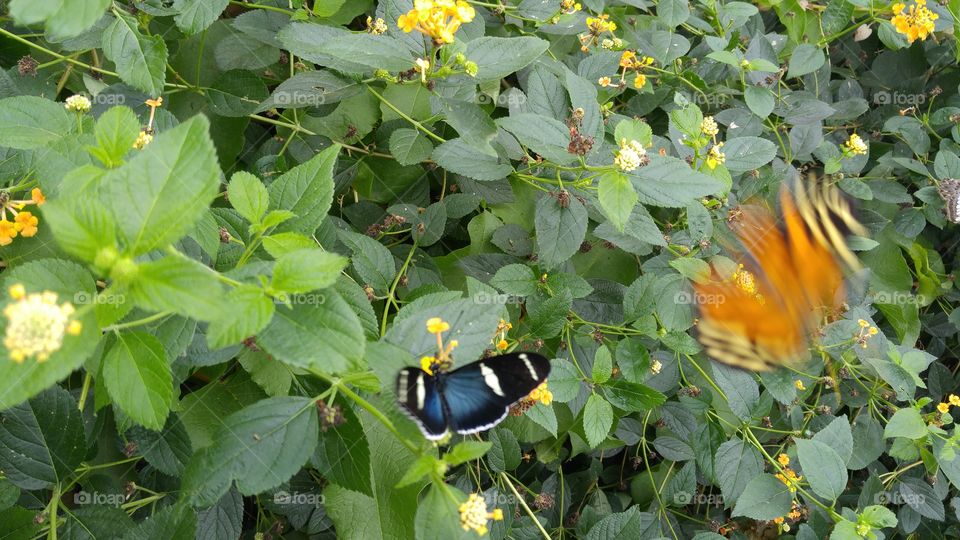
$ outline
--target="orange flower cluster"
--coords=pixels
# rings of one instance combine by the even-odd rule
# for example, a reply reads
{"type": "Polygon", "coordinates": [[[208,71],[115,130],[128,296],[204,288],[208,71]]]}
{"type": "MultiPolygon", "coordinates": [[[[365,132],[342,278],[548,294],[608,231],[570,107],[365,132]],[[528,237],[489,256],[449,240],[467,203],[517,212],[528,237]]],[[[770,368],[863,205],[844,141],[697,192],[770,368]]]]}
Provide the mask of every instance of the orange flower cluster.
{"type": "Polygon", "coordinates": [[[41,205],[46,201],[45,197],[39,188],[34,188],[31,192],[31,198],[23,200],[13,200],[7,191],[0,191],[0,246],[10,245],[14,238],[20,235],[24,237],[32,237],[38,232],[38,218],[28,211],[21,210],[29,204],[41,205]],[[13,222],[8,219],[8,212],[13,216],[13,222]]]}
{"type": "Polygon", "coordinates": [[[906,5],[899,2],[893,5],[893,11],[895,14],[891,21],[898,33],[905,35],[911,45],[916,39],[925,40],[934,30],[935,22],[940,16],[933,12],[926,7],[926,0],[915,0],[914,5],[910,6],[909,10],[905,12],[906,5]]]}

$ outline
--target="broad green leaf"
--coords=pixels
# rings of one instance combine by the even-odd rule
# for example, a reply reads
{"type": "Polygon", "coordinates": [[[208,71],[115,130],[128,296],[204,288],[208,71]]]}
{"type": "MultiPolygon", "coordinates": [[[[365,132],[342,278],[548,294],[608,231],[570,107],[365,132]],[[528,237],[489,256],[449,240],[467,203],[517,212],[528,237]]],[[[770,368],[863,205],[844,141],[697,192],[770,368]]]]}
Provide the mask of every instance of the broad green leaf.
{"type": "Polygon", "coordinates": [[[531,268],[525,265],[519,264],[510,264],[499,269],[490,281],[490,285],[495,287],[507,294],[522,296],[532,295],[536,292],[538,281],[531,268]]]}
{"type": "Polygon", "coordinates": [[[216,195],[219,184],[220,171],[213,143],[208,133],[209,121],[203,116],[196,116],[170,130],[159,134],[155,140],[124,165],[110,172],[105,179],[106,199],[102,202],[112,210],[119,229],[120,237],[131,254],[138,255],[171,244],[188,233],[203,216],[210,203],[216,195]]]}
{"type": "MultiPolygon", "coordinates": [[[[92,505],[86,505],[73,508],[64,525],[64,529],[59,532],[63,538],[73,540],[92,540],[100,538],[116,538],[117,534],[128,531],[134,527],[134,522],[127,513],[118,506],[92,505]]],[[[76,500],[82,497],[81,492],[85,495],[92,495],[88,492],[82,491],[75,494],[76,500]]]]}
{"type": "Polygon", "coordinates": [[[391,135],[389,141],[390,152],[401,165],[413,165],[429,159],[434,148],[429,139],[419,131],[407,128],[401,128],[394,131],[391,135]]]}
{"type": "Polygon", "coordinates": [[[175,19],[177,26],[187,34],[195,34],[208,28],[213,22],[217,20],[229,4],[229,0],[174,0],[172,8],[179,12],[175,19]]]}
{"type": "Polygon", "coordinates": [[[444,461],[453,466],[482,458],[491,447],[492,443],[485,441],[474,441],[466,440],[459,443],[449,450],[443,457],[444,461]]]}
{"type": "Polygon", "coordinates": [[[0,140],[4,146],[22,151],[47,146],[73,131],[76,124],[64,108],[63,104],[34,96],[16,96],[0,100],[0,140]]]}
{"type": "Polygon", "coordinates": [[[359,276],[366,284],[372,286],[378,294],[386,294],[394,279],[396,272],[396,263],[392,254],[379,242],[365,235],[345,231],[341,231],[339,237],[353,252],[351,263],[359,276]]]}
{"type": "Polygon", "coordinates": [[[726,507],[731,507],[745,491],[747,484],[755,477],[761,474],[764,469],[763,462],[759,453],[754,447],[737,438],[733,438],[723,443],[716,452],[714,464],[716,478],[719,483],[726,507]]]}
{"type": "Polygon", "coordinates": [[[282,30],[277,37],[284,46],[293,53],[310,61],[345,73],[359,73],[370,72],[377,69],[384,69],[392,72],[405,71],[414,67],[414,56],[397,40],[387,35],[376,36],[368,33],[354,33],[345,29],[302,22],[294,22],[282,30]]]}
{"type": "Polygon", "coordinates": [[[268,189],[271,209],[289,210],[298,216],[279,227],[274,232],[296,231],[308,235],[312,235],[329,210],[333,200],[333,171],[340,148],[340,145],[333,145],[320,152],[308,161],[288,171],[271,183],[268,189]]]}
{"type": "Polygon", "coordinates": [[[643,384],[636,383],[621,379],[609,381],[603,386],[603,391],[613,405],[623,410],[637,412],[647,411],[664,403],[666,398],[663,394],[643,384]]]}
{"type": "Polygon", "coordinates": [[[562,165],[567,164],[575,160],[576,156],[568,152],[569,136],[569,130],[561,121],[528,113],[523,113],[514,116],[504,117],[497,120],[499,126],[514,135],[521,144],[545,158],[562,165]]]}
{"type": "Polygon", "coordinates": [[[612,356],[610,350],[606,345],[602,345],[597,351],[594,357],[594,361],[591,372],[591,378],[595,383],[602,384],[606,382],[610,379],[612,371],[612,356]]]}
{"type": "Polygon", "coordinates": [[[768,521],[786,515],[791,509],[791,503],[793,496],[787,486],[771,474],[759,474],[747,482],[742,495],[738,498],[733,509],[732,516],[744,516],[752,519],[768,521]]]}
{"type": "Polygon", "coordinates": [[[185,504],[179,503],[159,510],[148,518],[139,523],[136,527],[128,531],[123,535],[121,540],[178,540],[195,537],[197,520],[195,511],[185,504]]]}
{"type": "Polygon", "coordinates": [[[808,439],[796,439],[798,455],[803,472],[813,491],[819,495],[831,501],[836,500],[842,493],[846,486],[848,478],[847,471],[843,460],[832,447],[822,442],[808,439]]]}
{"type": "Polygon", "coordinates": [[[507,429],[494,429],[489,432],[489,439],[492,445],[487,455],[488,461],[491,467],[495,471],[510,471],[515,469],[521,464],[521,450],[515,434],[511,431],[507,429]]]}
{"type": "Polygon", "coordinates": [[[415,540],[451,540],[475,538],[477,534],[471,530],[465,530],[461,527],[458,509],[459,504],[451,499],[451,495],[459,501],[465,501],[468,496],[458,489],[448,486],[444,487],[433,485],[419,504],[416,513],[415,529],[416,533],[415,540]]]}
{"type": "Polygon", "coordinates": [[[50,225],[60,246],[68,253],[82,260],[93,262],[102,248],[116,250],[116,223],[110,210],[95,204],[90,204],[86,201],[77,201],[67,197],[48,201],[43,207],[43,217],[50,225]]]}
{"type": "Polygon", "coordinates": [[[602,210],[618,231],[623,232],[625,224],[631,215],[631,213],[639,198],[633,185],[625,175],[619,172],[607,172],[600,177],[598,185],[598,197],[602,210]]]}
{"type": "Polygon", "coordinates": [[[923,420],[919,411],[910,407],[897,410],[891,418],[884,429],[884,438],[901,437],[914,440],[923,437],[927,434],[926,424],[923,420]]]}
{"type": "Polygon", "coordinates": [[[773,94],[769,89],[751,85],[746,87],[744,94],[744,98],[747,106],[755,115],[762,119],[766,119],[773,110],[775,102],[775,98],[773,94]]]}
{"type": "Polygon", "coordinates": [[[503,162],[497,157],[481,152],[477,148],[470,146],[464,139],[457,138],[449,140],[433,149],[432,158],[438,165],[452,172],[480,181],[492,181],[504,178],[513,172],[513,167],[507,162],[503,162]]]}
{"type": "Polygon", "coordinates": [[[0,416],[0,463],[6,479],[20,488],[32,490],[46,488],[65,481],[86,456],[86,440],[82,417],[75,398],[63,388],[53,387],[27,401],[5,411],[0,416]]]}
{"type": "Polygon", "coordinates": [[[759,400],[759,387],[751,372],[718,363],[712,363],[716,383],[724,393],[731,410],[742,420],[747,421],[751,419],[753,410],[759,400]]]}
{"type": "Polygon", "coordinates": [[[495,80],[503,78],[525,67],[531,63],[547,50],[549,43],[541,39],[531,36],[507,37],[482,37],[471,41],[467,44],[466,57],[477,64],[478,70],[475,78],[479,81],[495,80]]]}
{"type": "Polygon", "coordinates": [[[725,189],[720,181],[701,173],[694,171],[683,161],[670,157],[651,156],[651,163],[628,174],[638,193],[640,202],[654,206],[672,208],[682,208],[691,202],[708,195],[720,193],[725,189]]]}
{"type": "Polygon", "coordinates": [[[227,195],[230,203],[238,213],[252,223],[258,223],[269,208],[269,197],[266,186],[255,176],[242,170],[233,174],[227,188],[227,195]]]}
{"type": "Polygon", "coordinates": [[[177,476],[181,475],[192,454],[192,446],[186,430],[176,413],[170,413],[162,430],[155,431],[138,426],[133,427],[126,433],[127,437],[136,444],[138,449],[149,463],[158,470],[170,476],[177,476]]]}
{"type": "Polygon", "coordinates": [[[222,298],[222,305],[208,325],[206,337],[208,344],[215,349],[238,343],[247,338],[255,335],[268,324],[275,311],[274,302],[258,287],[244,284],[232,290],[222,298]]]}
{"type": "Polygon", "coordinates": [[[209,320],[215,317],[220,308],[220,303],[222,296],[222,287],[215,272],[196,261],[180,256],[173,255],[157,260],[139,264],[135,275],[128,289],[132,301],[139,307],[156,311],[169,311],[200,320],[209,320]]]}
{"type": "Polygon", "coordinates": [[[295,251],[285,254],[278,259],[274,268],[273,278],[271,285],[274,289],[290,294],[304,293],[315,290],[329,287],[335,284],[342,270],[346,267],[348,262],[345,257],[314,248],[295,251]]]}
{"type": "Polygon", "coordinates": [[[538,252],[538,261],[546,269],[555,268],[572,257],[579,249],[585,237],[588,223],[588,215],[585,206],[575,197],[564,191],[542,195],[537,202],[534,219],[538,252]]]}
{"type": "Polygon", "coordinates": [[[121,165],[124,157],[130,152],[138,136],[140,123],[135,113],[128,107],[121,106],[111,108],[101,115],[97,121],[94,131],[98,146],[94,155],[105,165],[112,168],[121,165]]]}
{"type": "Polygon", "coordinates": [[[284,255],[299,250],[317,248],[317,241],[311,238],[301,234],[292,232],[285,232],[270,235],[263,238],[263,246],[270,255],[276,259],[278,259],[284,255]]]}
{"type": "Polygon", "coordinates": [[[799,44],[790,55],[788,77],[799,77],[816,71],[825,64],[825,57],[822,50],[811,44],[799,44]]]}
{"type": "Polygon", "coordinates": [[[196,540],[219,540],[226,537],[233,538],[239,538],[243,531],[243,500],[237,489],[231,489],[212,506],[199,510],[197,517],[196,540]]]}
{"type": "Polygon", "coordinates": [[[594,525],[586,536],[586,540],[601,540],[641,538],[644,530],[647,530],[656,518],[651,514],[640,511],[639,506],[634,505],[625,511],[608,515],[594,525]]]}
{"type": "Polygon", "coordinates": [[[59,39],[67,38],[79,35],[93,26],[101,19],[110,4],[109,0],[44,0],[39,2],[28,0],[11,0],[9,7],[10,13],[21,26],[39,23],[46,21],[47,32],[59,39]]]}
{"type": "Polygon", "coordinates": [[[729,171],[734,174],[760,168],[773,160],[776,155],[776,146],[770,141],[756,137],[737,137],[739,138],[728,139],[723,147],[723,151],[726,157],[724,164],[729,171]]]}
{"type": "Polygon", "coordinates": [[[214,444],[194,454],[183,476],[183,490],[189,501],[198,506],[208,506],[221,498],[235,480],[239,492],[245,495],[253,495],[280,485],[285,482],[302,467],[313,453],[318,441],[319,426],[315,404],[310,398],[287,396],[263,399],[228,416],[214,439],[214,444]]]}
{"type": "MultiPolygon", "coordinates": [[[[265,83],[255,74],[247,70],[231,70],[222,74],[205,93],[214,113],[227,117],[245,117],[256,112],[260,108],[260,104],[269,97],[269,92],[265,83]]],[[[199,2],[206,2],[209,0],[191,0],[199,2]]]]}
{"type": "Polygon", "coordinates": [[[121,79],[126,83],[145,92],[154,99],[163,93],[167,61],[167,47],[161,35],[146,36],[141,33],[137,19],[123,13],[103,32],[102,47],[105,56],[114,63],[121,79]]]}
{"type": "Polygon", "coordinates": [[[598,394],[591,394],[587,401],[583,411],[583,428],[589,445],[594,448],[604,441],[609,433],[613,425],[614,415],[611,404],[598,394]]]}
{"type": "Polygon", "coordinates": [[[257,337],[257,344],[278,360],[293,366],[333,373],[343,372],[360,363],[364,353],[365,343],[363,329],[355,312],[336,292],[329,290],[322,293],[323,303],[293,303],[292,307],[278,306],[269,324],[257,337]]]}
{"type": "Polygon", "coordinates": [[[102,369],[103,382],[114,404],[135,421],[149,429],[162,430],[169,412],[173,394],[173,379],[162,345],[155,337],[144,332],[124,332],[118,334],[115,341],[105,354],[102,369]]]}

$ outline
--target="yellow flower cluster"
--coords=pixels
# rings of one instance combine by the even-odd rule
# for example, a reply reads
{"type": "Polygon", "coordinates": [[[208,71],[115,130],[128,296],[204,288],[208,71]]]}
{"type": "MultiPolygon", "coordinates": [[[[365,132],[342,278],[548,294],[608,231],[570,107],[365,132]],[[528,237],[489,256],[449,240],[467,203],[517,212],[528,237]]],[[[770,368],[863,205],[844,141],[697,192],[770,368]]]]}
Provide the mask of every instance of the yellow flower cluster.
{"type": "Polygon", "coordinates": [[[719,128],[715,120],[712,116],[707,116],[702,120],[701,125],[701,131],[706,135],[711,137],[715,137],[719,132],[719,128]]]}
{"type": "Polygon", "coordinates": [[[745,269],[743,264],[739,264],[737,269],[730,278],[736,285],[739,288],[746,293],[752,296],[759,302],[762,304],[766,301],[763,296],[758,290],[755,276],[749,271],[745,269]]]}
{"type": "Polygon", "coordinates": [[[388,28],[385,22],[382,18],[376,18],[375,21],[372,17],[368,16],[366,20],[367,28],[367,32],[376,35],[381,35],[385,33],[388,29],[388,28]]]}
{"type": "Polygon", "coordinates": [[[850,158],[859,155],[866,155],[868,151],[868,147],[867,145],[858,134],[854,133],[850,135],[847,141],[840,145],[842,154],[846,157],[850,158]]]}
{"type": "Polygon", "coordinates": [[[596,46],[599,42],[600,36],[609,32],[614,39],[613,33],[617,28],[617,24],[609,20],[609,15],[603,13],[597,17],[586,17],[586,24],[588,32],[578,36],[581,46],[582,52],[589,52],[591,46],[596,46]]]}
{"type": "Polygon", "coordinates": [[[663,365],[662,364],[659,360],[654,359],[651,363],[650,369],[653,374],[656,375],[660,373],[662,369],[663,365]]]}
{"type": "Polygon", "coordinates": [[[778,456],[777,460],[783,468],[783,472],[775,475],[778,479],[788,487],[791,492],[796,492],[797,488],[803,477],[804,476],[798,475],[789,467],[790,459],[788,455],[782,453],[778,456]]]}
{"type": "Polygon", "coordinates": [[[582,9],[582,5],[574,0],[561,0],[561,11],[565,14],[572,14],[577,12],[582,9]]]}
{"type": "Polygon", "coordinates": [[[615,154],[614,162],[622,171],[629,172],[649,163],[649,159],[646,154],[646,150],[641,143],[635,140],[629,140],[622,138],[619,145],[621,149],[615,154]]]}
{"type": "Polygon", "coordinates": [[[504,520],[502,510],[494,508],[493,512],[488,512],[486,502],[479,494],[471,493],[466,502],[462,503],[459,507],[460,520],[461,526],[465,531],[474,530],[481,536],[486,535],[488,531],[487,524],[489,520],[500,521],[504,520]]]}
{"type": "Polygon", "coordinates": [[[721,150],[724,143],[722,142],[717,142],[709,149],[706,161],[707,166],[712,170],[716,168],[717,165],[722,165],[725,161],[725,154],[721,150]]]}
{"type": "Polygon", "coordinates": [[[926,0],[915,0],[914,5],[910,6],[909,10],[905,11],[906,7],[903,3],[895,3],[892,7],[895,16],[890,20],[897,32],[906,36],[909,43],[913,43],[917,39],[924,40],[934,31],[935,22],[940,16],[926,7],[926,0]]]}
{"type": "Polygon", "coordinates": [[[535,402],[540,402],[548,406],[552,403],[553,395],[551,391],[548,388],[547,382],[543,382],[531,392],[528,396],[529,399],[535,402]]]}
{"type": "Polygon", "coordinates": [[[49,292],[26,294],[23,284],[16,284],[9,288],[9,296],[13,301],[4,310],[4,315],[8,321],[3,343],[10,359],[19,364],[29,358],[35,358],[37,362],[44,362],[50,355],[61,348],[65,334],[78,335],[82,329],[81,322],[69,319],[75,308],[69,303],[57,304],[57,294],[49,292]]]}
{"type": "Polygon", "coordinates": [[[805,391],[806,389],[805,385],[801,379],[796,379],[794,383],[795,388],[799,391],[805,391]]]}
{"type": "Polygon", "coordinates": [[[33,188],[30,199],[16,200],[12,199],[9,193],[5,191],[0,191],[0,246],[10,245],[14,238],[20,235],[24,237],[33,237],[38,231],[38,218],[28,211],[21,210],[29,204],[42,205],[46,200],[40,188],[33,188]],[[12,222],[8,218],[8,212],[13,216],[12,222]]]}
{"type": "Polygon", "coordinates": [[[475,16],[475,9],[463,0],[415,0],[413,9],[398,18],[397,25],[406,33],[416,30],[433,38],[436,42],[441,44],[454,42],[454,35],[462,24],[471,22],[475,16]]]}
{"type": "Polygon", "coordinates": [[[452,360],[450,356],[453,349],[458,346],[458,340],[450,340],[444,345],[442,334],[450,329],[450,325],[437,316],[426,320],[426,328],[429,333],[435,334],[437,341],[437,354],[434,356],[422,356],[420,363],[421,369],[430,375],[434,375],[436,371],[448,371],[452,366],[452,360]]]}
{"type": "Polygon", "coordinates": [[[877,328],[872,326],[865,319],[859,319],[858,322],[859,328],[859,332],[854,336],[857,342],[863,349],[867,349],[867,340],[871,337],[878,334],[879,332],[877,328]]]}
{"type": "Polygon", "coordinates": [[[621,71],[621,82],[622,84],[629,70],[635,73],[633,82],[634,88],[639,89],[646,85],[646,77],[641,71],[645,68],[653,64],[653,58],[646,56],[638,57],[635,51],[626,50],[622,52],[619,64],[621,71]]]}
{"type": "Polygon", "coordinates": [[[939,403],[936,408],[940,413],[944,414],[948,413],[951,405],[954,406],[960,407],[960,397],[954,394],[949,394],[947,401],[939,403]]]}
{"type": "Polygon", "coordinates": [[[82,95],[72,95],[65,100],[65,108],[69,111],[80,113],[85,113],[91,111],[92,105],[90,99],[82,95]]]}

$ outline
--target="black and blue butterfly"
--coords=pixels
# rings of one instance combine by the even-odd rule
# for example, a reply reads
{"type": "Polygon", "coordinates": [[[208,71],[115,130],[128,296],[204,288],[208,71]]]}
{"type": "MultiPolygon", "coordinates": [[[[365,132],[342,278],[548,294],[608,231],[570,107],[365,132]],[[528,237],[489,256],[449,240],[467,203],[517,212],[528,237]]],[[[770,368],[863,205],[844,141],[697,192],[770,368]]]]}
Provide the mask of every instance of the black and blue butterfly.
{"type": "Polygon", "coordinates": [[[437,371],[433,375],[415,367],[404,368],[397,374],[396,391],[400,406],[418,425],[426,437],[431,440],[441,439],[451,430],[461,434],[471,434],[492,428],[506,417],[511,406],[530,394],[533,390],[547,379],[551,367],[548,359],[536,353],[522,352],[502,355],[474,362],[449,372],[437,371]]]}

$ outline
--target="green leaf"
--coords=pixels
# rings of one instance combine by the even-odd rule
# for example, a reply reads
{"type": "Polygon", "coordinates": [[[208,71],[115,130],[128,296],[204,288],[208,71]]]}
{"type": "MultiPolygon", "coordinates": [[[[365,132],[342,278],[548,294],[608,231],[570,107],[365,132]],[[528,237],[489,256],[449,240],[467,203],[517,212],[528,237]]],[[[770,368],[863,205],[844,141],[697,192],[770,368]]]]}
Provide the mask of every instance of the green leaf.
{"type": "Polygon", "coordinates": [[[62,104],[35,96],[16,96],[0,100],[0,139],[6,147],[21,150],[27,150],[47,146],[73,131],[76,123],[70,117],[62,104]]]}
{"type": "Polygon", "coordinates": [[[82,417],[75,398],[63,388],[53,387],[29,400],[5,411],[0,416],[0,464],[8,481],[21,488],[31,490],[46,488],[63,482],[83,460],[86,454],[86,440],[82,417]]]}
{"type": "Polygon", "coordinates": [[[686,21],[690,15],[690,9],[687,0],[666,0],[657,4],[657,18],[670,28],[675,28],[686,21]]]}
{"type": "Polygon", "coordinates": [[[225,295],[222,300],[223,307],[217,310],[215,317],[209,323],[206,336],[207,342],[211,348],[220,348],[239,343],[248,337],[254,336],[268,324],[274,314],[275,306],[272,300],[258,287],[244,284],[237,287],[225,295]]]}
{"type": "Polygon", "coordinates": [[[766,473],[752,477],[746,485],[742,495],[737,499],[732,516],[743,516],[753,519],[767,521],[784,516],[791,510],[791,504],[793,497],[788,487],[774,476],[766,473]]]}
{"type": "Polygon", "coordinates": [[[716,453],[714,460],[715,474],[723,495],[726,506],[731,507],[745,491],[748,482],[763,472],[764,468],[763,462],[759,453],[754,447],[737,438],[733,438],[721,444],[716,453]]]}
{"type": "Polygon", "coordinates": [[[154,431],[138,426],[134,426],[127,432],[127,436],[136,444],[139,450],[150,464],[162,473],[172,476],[180,476],[192,453],[192,446],[187,432],[176,413],[170,413],[162,430],[154,431]]]}
{"type": "Polygon", "coordinates": [[[545,52],[550,44],[546,41],[532,36],[518,36],[514,37],[483,37],[472,40],[467,44],[466,57],[477,64],[478,69],[475,79],[479,81],[498,80],[518,71],[530,64],[545,52]]]}
{"type": "Polygon", "coordinates": [[[822,50],[811,44],[799,44],[790,55],[788,77],[799,77],[816,71],[825,64],[825,57],[822,50]]]}
{"type": "Polygon", "coordinates": [[[312,235],[326,215],[333,201],[333,172],[340,149],[340,145],[334,145],[325,149],[306,162],[288,171],[271,183],[268,189],[271,209],[289,210],[294,213],[297,217],[285,223],[274,232],[296,231],[308,235],[312,235]]]}
{"type": "Polygon", "coordinates": [[[209,122],[204,116],[196,116],[170,130],[162,133],[131,160],[124,165],[108,173],[104,180],[107,197],[103,202],[111,209],[119,227],[120,237],[131,254],[138,255],[170,244],[186,235],[203,216],[218,191],[220,172],[213,143],[208,134],[209,122]]]}
{"type": "Polygon", "coordinates": [[[494,471],[510,471],[515,469],[521,464],[521,450],[516,435],[511,431],[507,429],[494,429],[489,432],[489,439],[492,445],[487,455],[489,464],[494,471]]]}
{"type": "Polygon", "coordinates": [[[775,103],[775,97],[769,89],[757,86],[750,85],[745,88],[744,96],[747,107],[757,116],[762,119],[766,119],[773,110],[775,103]]]}
{"type": "Polygon", "coordinates": [[[217,20],[229,4],[229,0],[174,0],[172,8],[180,12],[175,16],[176,25],[188,35],[196,34],[208,28],[213,22],[217,20]]]}
{"type": "Polygon", "coordinates": [[[360,421],[351,408],[340,404],[344,423],[321,431],[318,443],[311,462],[325,479],[348,489],[372,495],[370,463],[370,449],[360,421]]]}
{"type": "Polygon", "coordinates": [[[418,130],[406,128],[401,128],[394,131],[391,135],[389,141],[390,152],[401,165],[413,165],[429,159],[434,149],[429,139],[418,130]]]}
{"type": "MultiPolygon", "coordinates": [[[[247,70],[231,70],[222,74],[206,92],[212,111],[218,115],[228,117],[245,117],[258,111],[261,103],[267,99],[270,95],[266,85],[257,75],[247,70]]],[[[206,2],[209,0],[190,0],[200,2],[206,2]]]]}
{"type": "Polygon", "coordinates": [[[567,164],[575,160],[576,156],[568,152],[569,136],[569,130],[561,121],[529,113],[523,113],[512,116],[500,118],[496,122],[500,127],[514,135],[520,143],[545,158],[562,165],[567,164]]]}
{"type": "Polygon", "coordinates": [[[729,171],[734,174],[758,168],[772,161],[776,155],[776,146],[770,141],[757,137],[737,137],[739,138],[728,139],[723,147],[723,151],[726,157],[724,164],[729,171]]]}
{"type": "Polygon", "coordinates": [[[796,439],[798,455],[803,472],[806,479],[815,493],[831,501],[836,500],[843,492],[846,486],[848,478],[847,471],[843,460],[833,448],[826,444],[816,440],[796,439]]]}
{"type": "MultiPolygon", "coordinates": [[[[117,538],[118,534],[126,532],[134,527],[134,521],[118,506],[89,505],[71,509],[71,514],[67,519],[63,530],[59,531],[63,538],[73,540],[81,540],[104,538],[117,538]]],[[[76,493],[75,497],[80,497],[80,493],[76,493]]]]}
{"type": "Polygon", "coordinates": [[[414,67],[414,58],[398,40],[387,35],[374,35],[367,33],[354,33],[345,29],[311,23],[294,22],[279,32],[277,37],[287,50],[296,55],[318,64],[340,71],[350,73],[361,73],[382,69],[393,72],[404,71],[414,67]]]}
{"type": "Polygon", "coordinates": [[[439,166],[452,172],[481,181],[492,181],[504,178],[513,171],[513,167],[508,163],[501,163],[497,157],[482,152],[471,146],[464,139],[456,138],[447,141],[432,150],[432,158],[439,166]]]}
{"type": "Polygon", "coordinates": [[[901,437],[914,440],[924,437],[927,433],[926,425],[917,409],[911,408],[903,408],[896,411],[884,429],[884,438],[901,437]]]}
{"type": "Polygon", "coordinates": [[[378,294],[386,294],[396,274],[396,263],[392,254],[379,242],[365,235],[341,230],[339,237],[353,252],[351,262],[357,273],[364,282],[373,287],[378,294]]]}
{"type": "Polygon", "coordinates": [[[720,193],[725,187],[717,180],[704,174],[694,171],[683,161],[670,157],[651,156],[651,163],[628,174],[638,193],[640,202],[654,206],[673,208],[682,208],[691,202],[708,195],[720,193]]]}
{"type": "Polygon", "coordinates": [[[329,290],[323,293],[323,303],[294,303],[291,308],[283,307],[277,309],[270,323],[257,337],[257,344],[278,360],[293,366],[319,370],[329,373],[343,372],[360,363],[365,350],[365,339],[362,326],[355,312],[336,292],[329,290]]]}
{"type": "Polygon", "coordinates": [[[585,206],[575,197],[564,191],[557,194],[544,194],[537,200],[534,219],[539,260],[545,269],[555,268],[570,259],[579,249],[585,237],[588,223],[588,215],[585,206]],[[561,204],[557,197],[566,198],[566,204],[561,204]]]}
{"type": "Polygon", "coordinates": [[[121,106],[110,108],[98,118],[94,131],[98,146],[95,155],[107,168],[117,167],[123,163],[123,159],[130,151],[138,136],[140,123],[135,113],[128,107],[121,106]]]}
{"type": "Polygon", "coordinates": [[[182,256],[173,255],[153,261],[139,264],[134,278],[128,289],[132,300],[137,306],[155,311],[170,311],[200,320],[209,320],[215,317],[219,309],[223,290],[215,272],[198,262],[182,256]]]}
{"type": "Polygon", "coordinates": [[[587,401],[583,411],[583,426],[587,441],[591,448],[595,448],[606,439],[613,425],[614,415],[613,410],[609,402],[598,394],[591,394],[587,401]]]}
{"type": "Polygon", "coordinates": [[[492,443],[485,441],[471,441],[467,440],[459,443],[443,456],[444,461],[454,466],[471,461],[477,460],[483,457],[491,447],[492,443]]]}
{"type": "Polygon", "coordinates": [[[598,197],[602,210],[617,230],[623,232],[631,213],[639,198],[635,189],[627,176],[619,172],[608,172],[601,175],[598,185],[598,197]]]}
{"type": "Polygon", "coordinates": [[[107,8],[110,4],[109,0],[45,0],[41,3],[28,0],[11,0],[9,5],[10,13],[21,26],[39,23],[45,20],[48,34],[57,38],[62,39],[79,35],[93,26],[102,18],[107,8]]]}
{"type": "Polygon", "coordinates": [[[527,296],[536,293],[538,281],[531,268],[525,265],[519,264],[510,264],[499,269],[490,281],[490,285],[495,287],[507,294],[522,296],[527,296]]]}
{"type": "Polygon", "coordinates": [[[476,538],[476,533],[471,530],[465,530],[460,526],[460,522],[457,502],[450,500],[451,495],[458,500],[465,501],[468,497],[458,489],[448,486],[444,487],[433,485],[418,505],[415,522],[416,540],[451,540],[476,538]]]}
{"type": "Polygon", "coordinates": [[[759,387],[752,373],[747,371],[722,364],[714,363],[713,370],[717,384],[724,393],[731,410],[742,420],[747,421],[751,419],[753,410],[759,400],[759,387]]]}
{"type": "Polygon", "coordinates": [[[219,540],[223,538],[239,538],[243,531],[243,500],[237,489],[230,489],[216,504],[198,511],[196,533],[196,540],[219,540]]]}
{"type": "Polygon", "coordinates": [[[84,201],[66,198],[47,201],[43,208],[43,218],[50,226],[59,245],[68,253],[82,260],[93,262],[102,248],[116,249],[116,224],[109,209],[84,201]]]}
{"type": "Polygon", "coordinates": [[[591,378],[595,383],[602,384],[606,382],[610,379],[612,372],[612,356],[609,349],[605,344],[598,348],[594,357],[594,361],[591,373],[591,378]]]}
{"type": "Polygon", "coordinates": [[[621,409],[633,412],[644,412],[663,404],[666,400],[666,396],[654,389],[642,384],[620,379],[609,381],[603,386],[603,390],[612,404],[621,409]]]}
{"type": "Polygon", "coordinates": [[[263,238],[263,246],[270,255],[276,259],[278,259],[284,255],[299,250],[317,248],[317,243],[314,239],[298,233],[288,232],[269,235],[263,238]]]}
{"type": "Polygon", "coordinates": [[[123,81],[155,98],[163,94],[167,61],[167,47],[161,35],[144,36],[139,30],[137,20],[130,15],[120,14],[103,33],[102,48],[105,56],[115,64],[117,73],[123,81]]]}
{"type": "Polygon", "coordinates": [[[271,288],[291,294],[305,293],[310,291],[327,288],[335,284],[341,272],[347,265],[348,261],[345,257],[315,248],[296,251],[285,254],[278,259],[274,268],[273,279],[271,283],[271,288]]]}
{"type": "Polygon", "coordinates": [[[139,424],[154,430],[162,429],[170,409],[173,393],[173,379],[162,344],[152,335],[142,332],[124,332],[119,334],[104,356],[102,371],[103,382],[112,400],[117,407],[139,424]]]}
{"type": "Polygon", "coordinates": [[[637,119],[629,119],[618,122],[615,128],[614,136],[616,141],[618,142],[624,139],[629,140],[635,140],[645,147],[652,143],[652,129],[645,121],[637,119]]]}
{"type": "Polygon", "coordinates": [[[215,503],[228,489],[235,479],[238,491],[245,495],[253,495],[280,485],[285,482],[302,467],[313,453],[317,444],[319,429],[315,403],[310,398],[287,396],[263,399],[228,416],[214,439],[214,444],[194,454],[183,476],[183,491],[193,505],[206,506],[215,503]]]}
{"type": "Polygon", "coordinates": [[[639,506],[634,505],[625,511],[608,515],[596,523],[585,537],[586,540],[617,540],[635,538],[642,538],[644,530],[649,528],[650,523],[654,519],[650,514],[640,512],[639,506]]]}
{"type": "Polygon", "coordinates": [[[227,188],[227,195],[230,203],[239,214],[252,223],[259,223],[269,207],[269,197],[266,186],[255,176],[242,170],[233,174],[227,188]]]}
{"type": "Polygon", "coordinates": [[[182,504],[177,504],[159,510],[122,536],[122,540],[179,540],[187,538],[194,538],[196,529],[196,514],[193,509],[182,504]]]}

